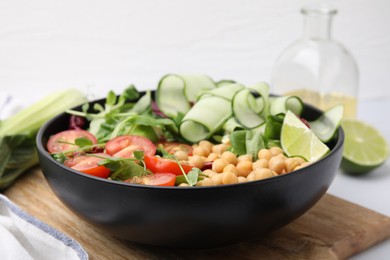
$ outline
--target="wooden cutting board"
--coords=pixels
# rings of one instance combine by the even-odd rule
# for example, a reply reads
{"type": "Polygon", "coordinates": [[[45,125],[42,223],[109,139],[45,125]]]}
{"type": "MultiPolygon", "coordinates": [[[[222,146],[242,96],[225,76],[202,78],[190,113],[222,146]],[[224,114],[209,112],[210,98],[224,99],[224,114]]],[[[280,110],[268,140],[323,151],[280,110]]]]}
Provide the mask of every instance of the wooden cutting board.
{"type": "Polygon", "coordinates": [[[174,250],[141,245],[121,240],[108,236],[98,229],[76,216],[61,203],[50,189],[39,168],[34,168],[28,172],[13,185],[3,193],[27,212],[70,236],[78,241],[88,253],[91,259],[227,259],[344,259],[368,248],[373,245],[390,237],[390,218],[368,209],[327,194],[310,210],[304,215],[290,224],[270,234],[264,238],[227,247],[203,250],[174,250]]]}

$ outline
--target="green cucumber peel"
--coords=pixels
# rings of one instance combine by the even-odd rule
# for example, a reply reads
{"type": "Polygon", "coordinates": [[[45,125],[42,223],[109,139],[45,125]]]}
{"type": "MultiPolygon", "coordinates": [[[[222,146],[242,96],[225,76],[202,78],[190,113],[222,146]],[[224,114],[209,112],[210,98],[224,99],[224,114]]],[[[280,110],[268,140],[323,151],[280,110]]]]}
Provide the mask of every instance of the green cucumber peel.
{"type": "Polygon", "coordinates": [[[196,101],[198,94],[202,91],[210,89],[216,88],[216,85],[211,78],[205,75],[188,75],[168,74],[161,79],[158,85],[156,93],[156,101],[159,108],[163,113],[169,117],[174,118],[180,113],[186,114],[191,108],[191,104],[196,101]]]}
{"type": "Polygon", "coordinates": [[[323,114],[317,119],[313,121],[309,122],[310,127],[311,129],[314,133],[322,142],[326,143],[330,141],[335,135],[339,126],[340,126],[343,117],[344,107],[341,105],[337,105],[323,112],[323,114]]]}
{"type": "Polygon", "coordinates": [[[221,129],[226,120],[228,120],[232,115],[230,102],[223,98],[215,96],[209,96],[199,100],[192,108],[184,117],[180,126],[180,133],[183,138],[190,142],[194,143],[211,137],[215,133],[221,129]]]}
{"type": "Polygon", "coordinates": [[[276,97],[271,97],[270,107],[270,111],[269,112],[271,115],[284,114],[289,110],[293,112],[293,113],[297,115],[301,115],[302,111],[303,111],[304,105],[302,101],[299,97],[295,96],[280,96],[276,97]]]}
{"type": "Polygon", "coordinates": [[[246,128],[254,128],[262,124],[265,120],[264,115],[268,113],[269,99],[269,86],[264,83],[259,83],[252,86],[243,89],[237,92],[234,96],[232,102],[232,108],[235,119],[242,125],[246,128]]]}

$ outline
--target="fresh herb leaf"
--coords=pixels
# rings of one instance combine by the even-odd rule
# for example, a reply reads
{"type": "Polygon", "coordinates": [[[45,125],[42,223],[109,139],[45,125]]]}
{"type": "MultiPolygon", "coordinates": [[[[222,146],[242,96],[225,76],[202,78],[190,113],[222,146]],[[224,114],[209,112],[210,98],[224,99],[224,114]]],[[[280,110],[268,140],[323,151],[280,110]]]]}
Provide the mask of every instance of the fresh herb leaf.
{"type": "Polygon", "coordinates": [[[192,168],[192,170],[188,172],[186,176],[188,178],[186,178],[189,185],[192,186],[196,185],[197,182],[200,174],[201,174],[201,170],[197,168],[193,167],[195,168],[192,168]]]}
{"type": "Polygon", "coordinates": [[[139,98],[140,96],[140,94],[136,88],[133,84],[128,87],[127,87],[123,93],[120,97],[120,102],[124,101],[127,99],[134,100],[139,98]]]}
{"type": "Polygon", "coordinates": [[[62,164],[69,158],[63,153],[57,153],[55,154],[50,155],[54,158],[52,159],[54,159],[58,162],[62,164]]]}
{"type": "Polygon", "coordinates": [[[140,177],[146,174],[148,174],[148,172],[145,167],[144,167],[140,165],[135,162],[135,159],[129,158],[124,159],[122,158],[110,157],[112,158],[106,158],[99,162],[99,165],[102,165],[106,167],[111,170],[112,174],[110,175],[111,179],[116,180],[124,181],[135,177],[140,177]]]}
{"type": "Polygon", "coordinates": [[[143,160],[144,156],[144,151],[140,150],[136,150],[136,152],[135,150],[133,154],[135,158],[135,159],[139,160],[143,160]]]}
{"type": "Polygon", "coordinates": [[[117,100],[116,94],[112,91],[109,91],[106,98],[106,107],[109,107],[114,106],[117,100]]]}
{"type": "Polygon", "coordinates": [[[238,155],[251,154],[254,156],[256,156],[259,150],[266,147],[265,144],[261,128],[256,128],[248,130],[239,130],[234,132],[230,134],[230,138],[231,146],[230,151],[238,155]]]}
{"type": "Polygon", "coordinates": [[[264,137],[266,140],[274,139],[279,140],[280,138],[281,129],[283,122],[284,118],[284,114],[279,114],[277,115],[271,115],[267,116],[266,120],[266,124],[265,128],[264,137]]]}
{"type": "Polygon", "coordinates": [[[75,145],[80,146],[78,147],[83,147],[92,146],[93,144],[93,143],[90,139],[82,137],[80,138],[76,138],[75,141],[75,145]]]}
{"type": "Polygon", "coordinates": [[[232,152],[240,156],[246,154],[246,141],[245,143],[247,131],[245,130],[238,130],[240,131],[235,131],[230,134],[231,150],[230,148],[231,152],[232,152]]]}
{"type": "MultiPolygon", "coordinates": [[[[185,176],[183,175],[178,175],[177,177],[176,175],[175,186],[179,186],[180,184],[184,183],[188,184],[188,182],[185,176]]],[[[201,173],[199,173],[197,177],[197,179],[192,186],[195,185],[196,185],[197,182],[205,178],[206,176],[201,173]]],[[[192,177],[190,178],[194,178],[194,179],[196,178],[192,177]]]]}
{"type": "Polygon", "coordinates": [[[256,157],[259,150],[265,148],[266,148],[263,137],[261,128],[253,128],[255,129],[248,130],[246,136],[245,145],[246,143],[246,153],[249,154],[253,155],[254,159],[256,157]]]}

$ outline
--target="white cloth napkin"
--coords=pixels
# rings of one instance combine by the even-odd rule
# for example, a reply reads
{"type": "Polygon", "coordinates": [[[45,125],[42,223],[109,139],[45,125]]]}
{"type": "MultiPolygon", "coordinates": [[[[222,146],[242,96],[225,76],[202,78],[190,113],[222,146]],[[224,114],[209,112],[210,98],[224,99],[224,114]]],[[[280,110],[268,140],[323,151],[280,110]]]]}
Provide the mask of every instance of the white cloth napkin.
{"type": "Polygon", "coordinates": [[[4,195],[0,193],[0,259],[5,260],[63,260],[68,260],[79,259],[84,260],[88,259],[88,255],[79,243],[59,231],[28,214],[19,208],[4,195]]]}
{"type": "MultiPolygon", "coordinates": [[[[88,259],[88,255],[80,244],[63,233],[44,223],[25,212],[17,206],[4,195],[0,193],[0,260],[68,260],[79,259],[83,260],[88,259]]],[[[3,120],[21,110],[23,106],[21,101],[5,93],[0,92],[0,120],[3,120]]]]}

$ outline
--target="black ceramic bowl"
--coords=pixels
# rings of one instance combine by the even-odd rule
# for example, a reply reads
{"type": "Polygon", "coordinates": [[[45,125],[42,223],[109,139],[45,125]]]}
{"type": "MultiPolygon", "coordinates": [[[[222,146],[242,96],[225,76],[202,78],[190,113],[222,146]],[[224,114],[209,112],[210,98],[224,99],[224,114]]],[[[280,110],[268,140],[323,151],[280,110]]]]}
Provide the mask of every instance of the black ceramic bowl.
{"type": "MultiPolygon", "coordinates": [[[[51,188],[61,201],[77,215],[116,237],[144,244],[177,248],[201,248],[223,246],[257,238],[262,236],[289,223],[307,211],[324,195],[334,178],[341,160],[344,136],[342,129],[338,129],[336,140],[330,144],[331,152],[325,157],[309,166],[291,173],[268,179],[240,184],[208,187],[163,187],[147,186],[114,181],[95,177],[81,173],[66,167],[52,159],[46,150],[46,144],[49,136],[68,128],[69,115],[61,114],[48,122],[41,128],[37,136],[37,146],[42,170],[51,188]]],[[[306,105],[303,117],[309,120],[317,118],[322,112],[312,107],[306,105]]]]}

